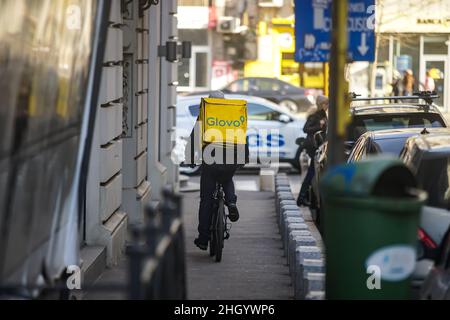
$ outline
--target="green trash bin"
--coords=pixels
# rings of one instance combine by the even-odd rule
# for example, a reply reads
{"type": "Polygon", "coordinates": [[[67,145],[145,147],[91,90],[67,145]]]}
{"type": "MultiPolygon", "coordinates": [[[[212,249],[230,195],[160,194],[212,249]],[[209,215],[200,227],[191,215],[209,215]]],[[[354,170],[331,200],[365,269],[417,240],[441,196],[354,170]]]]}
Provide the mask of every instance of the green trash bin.
{"type": "Polygon", "coordinates": [[[398,159],[382,158],[374,158],[365,161],[337,166],[326,173],[321,182],[325,215],[324,238],[326,249],[326,299],[409,299],[411,292],[411,278],[416,262],[416,248],[418,227],[421,209],[426,199],[426,192],[417,190],[416,179],[409,169],[398,159]]]}

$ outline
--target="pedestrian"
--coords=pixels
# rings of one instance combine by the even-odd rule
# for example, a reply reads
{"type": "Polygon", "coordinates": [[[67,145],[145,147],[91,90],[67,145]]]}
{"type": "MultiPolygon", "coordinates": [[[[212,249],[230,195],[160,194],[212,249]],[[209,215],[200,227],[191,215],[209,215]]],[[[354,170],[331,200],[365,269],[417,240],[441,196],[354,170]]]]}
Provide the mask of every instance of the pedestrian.
{"type": "Polygon", "coordinates": [[[403,82],[402,80],[403,90],[403,95],[406,96],[410,96],[413,94],[415,82],[415,77],[414,79],[413,73],[411,69],[407,69],[404,73],[403,82]]]}
{"type": "Polygon", "coordinates": [[[425,91],[427,91],[431,92],[435,91],[435,84],[434,80],[431,76],[431,74],[430,70],[427,70],[426,72],[425,81],[423,85],[425,91]]]}
{"type": "Polygon", "coordinates": [[[296,202],[298,206],[310,205],[308,198],[308,192],[315,174],[314,161],[316,149],[316,145],[314,140],[316,132],[321,132],[326,133],[327,129],[328,122],[327,113],[329,105],[329,99],[325,96],[318,96],[316,101],[317,109],[314,113],[309,116],[304,126],[303,130],[307,135],[305,146],[305,148],[311,160],[307,173],[302,184],[300,192],[296,202]]]}
{"type": "Polygon", "coordinates": [[[396,69],[393,74],[393,80],[391,84],[392,88],[392,96],[400,96],[400,95],[402,91],[402,78],[400,73],[399,73],[396,69]]]}

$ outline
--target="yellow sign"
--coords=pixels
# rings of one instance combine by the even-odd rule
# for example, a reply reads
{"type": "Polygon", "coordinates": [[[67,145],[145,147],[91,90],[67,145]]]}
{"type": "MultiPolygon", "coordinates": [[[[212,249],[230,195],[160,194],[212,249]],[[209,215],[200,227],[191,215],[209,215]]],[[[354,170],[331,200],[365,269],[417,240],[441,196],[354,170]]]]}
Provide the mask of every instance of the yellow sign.
{"type": "Polygon", "coordinates": [[[202,137],[203,143],[214,143],[236,145],[246,145],[247,121],[247,102],[244,100],[234,100],[222,99],[202,98],[200,118],[202,126],[202,137]]]}

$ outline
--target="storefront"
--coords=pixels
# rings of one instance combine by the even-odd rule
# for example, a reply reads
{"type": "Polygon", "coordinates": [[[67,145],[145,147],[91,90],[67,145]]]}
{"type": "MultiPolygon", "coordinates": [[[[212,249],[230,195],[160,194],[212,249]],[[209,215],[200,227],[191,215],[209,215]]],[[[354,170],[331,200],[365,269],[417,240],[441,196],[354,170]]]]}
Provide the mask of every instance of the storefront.
{"type": "Polygon", "coordinates": [[[442,0],[430,4],[422,1],[411,1],[411,5],[406,9],[400,4],[389,1],[379,10],[378,51],[378,69],[384,69],[386,74],[386,83],[391,83],[396,76],[403,76],[406,70],[411,70],[415,78],[414,90],[424,90],[427,72],[434,81],[435,91],[441,96],[435,103],[442,107],[442,111],[449,112],[450,102],[450,92],[449,88],[450,82],[450,2],[442,0]]]}
{"type": "Polygon", "coordinates": [[[188,41],[192,43],[192,59],[179,61],[178,68],[178,92],[188,92],[209,90],[210,85],[211,73],[212,57],[210,41],[209,23],[210,14],[208,6],[180,6],[178,9],[178,35],[179,41],[188,41]]]}

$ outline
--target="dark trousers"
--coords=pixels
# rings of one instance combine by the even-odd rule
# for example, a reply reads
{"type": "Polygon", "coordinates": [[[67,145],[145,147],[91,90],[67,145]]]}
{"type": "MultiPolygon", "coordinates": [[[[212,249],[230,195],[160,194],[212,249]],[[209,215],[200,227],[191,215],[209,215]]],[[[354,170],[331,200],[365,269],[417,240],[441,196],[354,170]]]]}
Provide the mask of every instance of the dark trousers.
{"type": "Polygon", "coordinates": [[[237,199],[235,192],[234,184],[232,179],[238,167],[235,165],[209,165],[203,164],[202,169],[200,189],[199,227],[198,225],[199,239],[203,242],[207,242],[210,237],[210,228],[213,210],[214,208],[214,201],[213,197],[216,189],[216,183],[222,183],[225,195],[225,203],[236,203],[237,199]]]}
{"type": "Polygon", "coordinates": [[[315,174],[314,159],[313,159],[309,167],[306,175],[302,184],[299,196],[299,198],[303,198],[303,200],[306,196],[315,174]]]}

